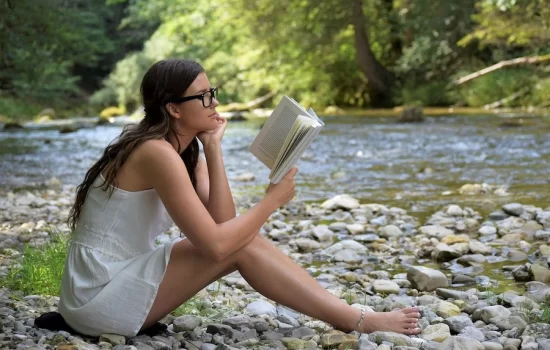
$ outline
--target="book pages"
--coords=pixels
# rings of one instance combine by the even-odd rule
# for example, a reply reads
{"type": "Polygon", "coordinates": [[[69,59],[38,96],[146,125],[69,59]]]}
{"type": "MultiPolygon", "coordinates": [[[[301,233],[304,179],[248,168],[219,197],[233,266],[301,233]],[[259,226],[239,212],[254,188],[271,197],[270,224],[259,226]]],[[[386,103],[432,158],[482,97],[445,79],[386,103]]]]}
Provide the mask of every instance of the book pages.
{"type": "Polygon", "coordinates": [[[287,96],[284,96],[266,122],[252,143],[249,148],[250,152],[272,171],[269,177],[272,183],[278,183],[280,180],[298,160],[301,155],[313,140],[325,124],[317,116],[311,108],[307,111],[293,99],[287,96]]]}

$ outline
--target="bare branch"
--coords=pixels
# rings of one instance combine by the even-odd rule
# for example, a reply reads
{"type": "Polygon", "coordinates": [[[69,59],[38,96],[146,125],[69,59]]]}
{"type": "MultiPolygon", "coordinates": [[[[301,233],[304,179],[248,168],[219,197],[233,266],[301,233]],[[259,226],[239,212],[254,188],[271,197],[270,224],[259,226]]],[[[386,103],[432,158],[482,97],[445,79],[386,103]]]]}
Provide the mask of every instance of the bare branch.
{"type": "Polygon", "coordinates": [[[459,85],[474,79],[492,72],[506,67],[527,64],[533,64],[542,63],[550,61],[550,54],[542,56],[526,57],[521,57],[509,60],[503,61],[478,71],[470,74],[458,79],[454,83],[455,85],[459,85]]]}

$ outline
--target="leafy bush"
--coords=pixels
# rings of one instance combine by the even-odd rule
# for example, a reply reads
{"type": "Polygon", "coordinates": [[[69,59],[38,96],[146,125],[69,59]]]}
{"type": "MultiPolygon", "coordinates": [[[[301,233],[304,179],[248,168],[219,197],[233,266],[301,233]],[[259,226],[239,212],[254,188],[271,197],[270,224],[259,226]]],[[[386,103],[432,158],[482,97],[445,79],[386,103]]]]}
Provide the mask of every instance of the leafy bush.
{"type": "Polygon", "coordinates": [[[423,85],[416,86],[412,83],[407,84],[400,90],[400,95],[397,99],[398,104],[409,105],[438,106],[448,105],[450,102],[450,98],[447,92],[447,86],[446,82],[437,81],[421,84],[423,85]]]}
{"type": "Polygon", "coordinates": [[[14,120],[27,119],[31,117],[36,115],[44,107],[30,101],[27,99],[19,99],[12,97],[5,96],[7,97],[0,97],[0,120],[4,119],[4,121],[10,120],[14,120]]]}

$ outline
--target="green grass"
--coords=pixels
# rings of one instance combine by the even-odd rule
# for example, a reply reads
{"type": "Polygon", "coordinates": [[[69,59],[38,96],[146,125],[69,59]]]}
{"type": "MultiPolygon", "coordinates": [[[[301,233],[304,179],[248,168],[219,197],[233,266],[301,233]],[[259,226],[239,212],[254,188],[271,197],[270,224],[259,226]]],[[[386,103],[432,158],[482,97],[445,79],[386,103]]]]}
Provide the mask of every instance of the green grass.
{"type": "Polygon", "coordinates": [[[59,295],[61,279],[68,248],[68,237],[57,232],[50,232],[50,242],[38,247],[33,247],[26,245],[22,254],[22,258],[18,265],[11,268],[6,276],[2,277],[0,281],[1,285],[13,290],[21,291],[27,295],[31,294],[48,295],[59,295]]]}
{"type": "Polygon", "coordinates": [[[212,309],[206,299],[194,296],[190,299],[170,313],[174,316],[177,317],[185,315],[208,316],[212,313],[212,309]]]}

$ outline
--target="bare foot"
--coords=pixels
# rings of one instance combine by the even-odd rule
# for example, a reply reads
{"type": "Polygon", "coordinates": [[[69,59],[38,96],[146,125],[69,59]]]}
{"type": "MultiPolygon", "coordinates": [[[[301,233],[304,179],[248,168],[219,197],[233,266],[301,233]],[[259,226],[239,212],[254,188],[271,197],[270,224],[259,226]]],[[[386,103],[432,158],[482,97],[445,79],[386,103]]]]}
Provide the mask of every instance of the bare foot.
{"type": "Polygon", "coordinates": [[[389,331],[409,335],[415,335],[421,332],[417,324],[420,317],[419,308],[406,308],[401,310],[389,312],[366,312],[363,321],[361,322],[360,331],[362,333],[370,333],[376,331],[389,331]]]}

